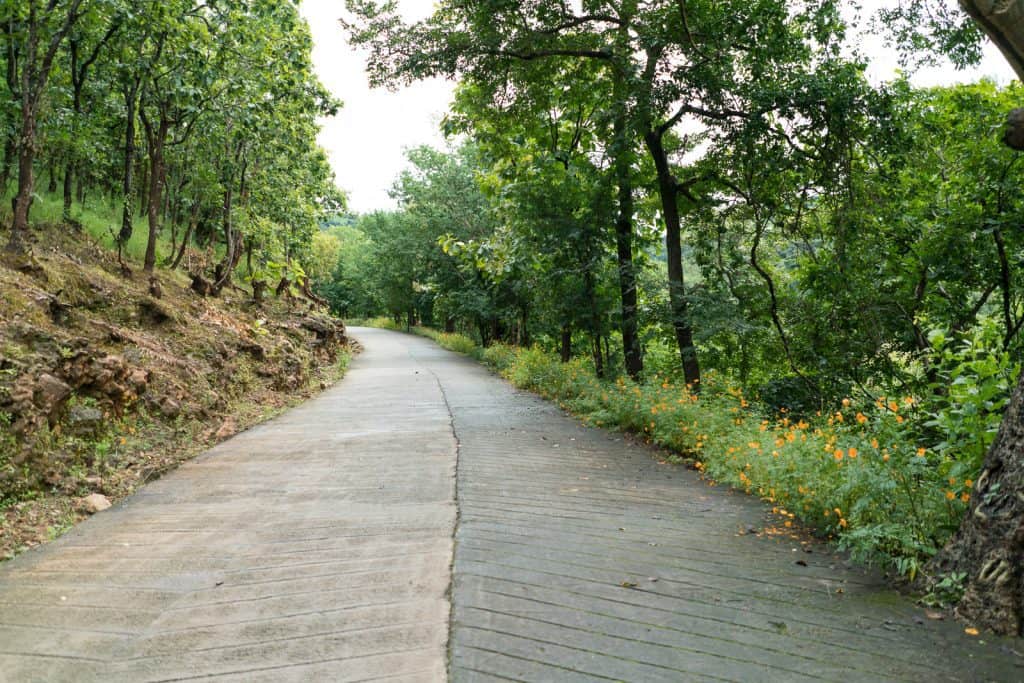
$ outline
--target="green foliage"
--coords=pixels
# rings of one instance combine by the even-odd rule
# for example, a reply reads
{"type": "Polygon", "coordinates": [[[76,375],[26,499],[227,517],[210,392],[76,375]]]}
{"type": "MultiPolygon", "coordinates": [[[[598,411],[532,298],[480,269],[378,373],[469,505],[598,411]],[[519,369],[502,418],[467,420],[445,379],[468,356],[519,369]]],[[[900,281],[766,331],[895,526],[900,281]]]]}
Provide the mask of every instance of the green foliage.
{"type": "Polygon", "coordinates": [[[955,605],[960,601],[964,594],[967,572],[951,572],[932,584],[930,591],[921,599],[924,604],[935,607],[955,605]]]}
{"type": "Polygon", "coordinates": [[[1003,345],[1002,329],[994,319],[985,318],[967,334],[957,339],[949,339],[946,333],[934,329],[928,336],[934,348],[934,382],[930,383],[924,407],[929,419],[924,426],[934,429],[937,451],[960,463],[970,471],[978,470],[997,432],[1012,389],[1021,371],[1021,365],[1003,345]]]}
{"type": "Polygon", "coordinates": [[[6,35],[11,48],[0,57],[9,66],[8,92],[0,98],[0,132],[6,151],[0,175],[4,191],[33,198],[31,220],[79,225],[102,242],[118,241],[122,255],[152,269],[158,257],[172,263],[184,237],[193,249],[186,262],[193,271],[220,265],[236,268],[244,247],[249,273],[269,261],[315,260],[311,245],[320,219],[343,208],[344,198],[336,187],[325,154],[315,145],[319,117],[334,114],[339,105],[315,78],[311,62],[312,40],[295,3],[270,3],[260,0],[215,4],[197,11],[193,3],[182,1],[131,3],[118,0],[80,3],[55,2],[44,11],[23,15],[6,35]],[[13,185],[18,150],[29,150],[35,158],[35,177],[51,176],[53,188],[47,190],[27,177],[13,185]],[[28,98],[34,106],[23,109],[19,70],[39,70],[24,82],[39,90],[28,98]],[[26,41],[36,34],[48,50],[32,50],[34,63],[28,63],[26,41]],[[55,196],[60,180],[66,180],[65,191],[55,196]],[[18,146],[19,135],[34,137],[18,146]]]}

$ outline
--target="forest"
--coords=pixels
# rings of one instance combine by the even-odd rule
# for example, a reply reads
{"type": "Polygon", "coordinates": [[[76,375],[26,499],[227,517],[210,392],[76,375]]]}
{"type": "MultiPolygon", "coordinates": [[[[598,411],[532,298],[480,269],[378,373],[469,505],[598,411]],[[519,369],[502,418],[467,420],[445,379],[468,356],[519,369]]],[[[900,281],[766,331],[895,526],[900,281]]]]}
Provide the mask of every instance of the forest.
{"type": "MultiPolygon", "coordinates": [[[[1021,164],[1021,85],[990,82],[917,89],[905,76],[878,85],[868,82],[865,59],[851,45],[841,2],[588,2],[444,3],[424,21],[404,24],[393,3],[350,1],[344,22],[353,43],[368,50],[368,74],[377,85],[392,86],[439,75],[458,81],[455,99],[443,124],[449,149],[414,148],[391,193],[399,208],[337,222],[317,237],[324,260],[314,269],[318,290],[340,316],[431,335],[450,348],[474,354],[517,384],[555,399],[588,422],[635,431],[691,462],[709,477],[766,499],[785,520],[801,518],[855,554],[913,580],[926,574],[930,600],[948,603],[1004,632],[1020,632],[1024,503],[1019,388],[1012,404],[1024,347],[1024,168],[1021,164]]],[[[976,61],[983,35],[971,16],[952,6],[911,3],[880,17],[910,67],[943,56],[961,65],[976,61]]]]}
{"type": "Polygon", "coordinates": [[[188,256],[188,270],[199,276],[196,285],[216,293],[230,284],[244,258],[245,274],[258,290],[284,279],[303,280],[300,257],[308,253],[320,219],[343,209],[344,200],[323,152],[316,144],[317,118],[335,113],[340,105],[322,86],[311,69],[312,42],[307,25],[292,2],[128,2],[119,0],[21,1],[4,2],[3,39],[5,86],[3,158],[0,181],[11,197],[11,228],[4,251],[9,259],[30,258],[29,214],[34,202],[49,218],[85,228],[121,253],[137,256],[144,274],[152,274],[158,263],[178,268],[188,256]],[[119,220],[115,231],[102,221],[112,214],[119,220]],[[191,262],[202,255],[207,271],[191,262]]]}
{"type": "MultiPolygon", "coordinates": [[[[115,250],[124,279],[143,278],[155,298],[167,273],[182,273],[199,296],[300,294],[349,321],[419,332],[484,361],[518,385],[556,400],[589,423],[641,433],[716,481],[764,498],[787,526],[800,519],[865,561],[924,584],[925,600],[958,606],[963,615],[998,632],[1020,634],[1024,620],[1024,379],[1021,375],[1024,314],[1024,88],[990,81],[919,89],[906,77],[872,84],[842,2],[835,0],[440,1],[422,21],[406,22],[394,2],[347,0],[340,22],[352,45],[365,51],[370,83],[391,88],[438,76],[458,83],[444,126],[448,149],[414,148],[392,189],[396,209],[351,215],[316,138],[319,120],[341,107],[312,72],[310,34],[295,2],[270,0],[5,0],[0,30],[5,79],[0,180],[12,207],[4,215],[3,264],[22,273],[38,273],[42,223],[85,234],[115,250]]],[[[870,19],[900,47],[907,68],[946,59],[961,67],[978,61],[983,41],[994,40],[1018,75],[1024,75],[1024,5],[914,0],[870,19]]]]}

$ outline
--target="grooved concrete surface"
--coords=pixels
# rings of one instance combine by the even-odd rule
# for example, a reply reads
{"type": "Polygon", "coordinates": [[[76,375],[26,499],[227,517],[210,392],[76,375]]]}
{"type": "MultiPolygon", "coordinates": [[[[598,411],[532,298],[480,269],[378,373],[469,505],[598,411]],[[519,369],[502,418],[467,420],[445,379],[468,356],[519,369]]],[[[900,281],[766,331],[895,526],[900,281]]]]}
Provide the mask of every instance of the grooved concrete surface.
{"type": "Polygon", "coordinates": [[[470,360],[442,351],[427,340],[378,330],[353,329],[366,348],[338,388],[271,423],[240,435],[50,545],[0,567],[0,679],[55,681],[235,680],[240,681],[444,681],[447,663],[453,681],[897,681],[1024,681],[1019,642],[965,637],[960,624],[928,621],[910,603],[825,548],[781,536],[738,532],[772,525],[762,504],[746,496],[706,486],[689,471],[659,464],[656,453],[613,433],[583,427],[543,400],[515,390],[470,360]],[[457,509],[452,594],[448,590],[455,514],[456,436],[458,441],[457,509]]]}
{"type": "Polygon", "coordinates": [[[337,681],[390,680],[435,682],[445,678],[452,536],[456,514],[454,483],[456,454],[449,414],[437,381],[404,352],[404,336],[372,341],[341,384],[275,420],[230,439],[108,511],[100,513],[55,542],[0,566],[0,681],[177,681],[215,678],[224,681],[337,681]]]}

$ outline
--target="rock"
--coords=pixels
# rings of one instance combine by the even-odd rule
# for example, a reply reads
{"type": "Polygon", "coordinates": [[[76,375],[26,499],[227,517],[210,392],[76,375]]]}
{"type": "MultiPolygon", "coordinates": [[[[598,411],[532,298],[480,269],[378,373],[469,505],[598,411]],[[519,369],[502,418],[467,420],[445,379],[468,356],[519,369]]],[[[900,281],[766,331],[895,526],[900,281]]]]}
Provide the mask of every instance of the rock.
{"type": "Polygon", "coordinates": [[[143,393],[149,381],[150,375],[148,371],[141,369],[134,369],[129,375],[128,380],[138,394],[143,393]]]}
{"type": "Polygon", "coordinates": [[[179,416],[182,411],[181,403],[173,398],[169,397],[165,397],[158,405],[160,412],[167,418],[173,419],[179,416]]]}
{"type": "Polygon", "coordinates": [[[235,434],[238,430],[234,418],[228,417],[222,424],[214,435],[214,439],[219,442],[226,439],[235,434]]]}
{"type": "Polygon", "coordinates": [[[93,493],[79,500],[79,508],[84,512],[88,514],[93,514],[110,508],[112,504],[106,496],[98,493],[93,493]]]}
{"type": "Polygon", "coordinates": [[[45,409],[51,409],[59,404],[70,395],[72,390],[70,386],[56,377],[47,373],[40,375],[36,383],[34,395],[36,405],[45,409]]]}
{"type": "Polygon", "coordinates": [[[102,428],[104,420],[103,412],[95,407],[75,406],[69,411],[68,420],[69,431],[74,434],[79,436],[95,434],[102,428]]]}

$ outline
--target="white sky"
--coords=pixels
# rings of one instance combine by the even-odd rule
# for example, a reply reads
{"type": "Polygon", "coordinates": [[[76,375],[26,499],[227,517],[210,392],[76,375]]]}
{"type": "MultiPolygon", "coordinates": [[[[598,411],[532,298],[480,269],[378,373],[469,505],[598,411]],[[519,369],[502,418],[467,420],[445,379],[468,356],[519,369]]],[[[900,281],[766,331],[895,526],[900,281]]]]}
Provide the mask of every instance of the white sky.
{"type": "MultiPolygon", "coordinates": [[[[387,193],[395,178],[405,166],[404,150],[423,144],[443,147],[444,141],[438,126],[451,101],[454,84],[437,79],[418,83],[395,92],[382,89],[372,90],[368,87],[364,70],[366,54],[350,49],[337,20],[344,12],[344,0],[302,0],[301,11],[310,24],[314,40],[313,60],[319,77],[327,88],[345,103],[339,115],[326,121],[318,140],[328,153],[339,186],[348,194],[350,210],[361,213],[395,206],[387,193]]],[[[923,69],[911,78],[915,84],[925,86],[971,81],[987,75],[1005,84],[1013,78],[1013,73],[995,47],[988,44],[984,60],[978,68],[967,72],[957,72],[951,66],[923,69]]],[[[871,58],[870,76],[876,83],[891,78],[898,67],[895,52],[885,47],[883,37],[866,32],[860,39],[861,50],[871,58]]],[[[400,0],[399,5],[408,20],[427,16],[434,8],[434,0],[400,0]]],[[[892,4],[892,0],[860,0],[866,14],[883,5],[892,4]]]]}

